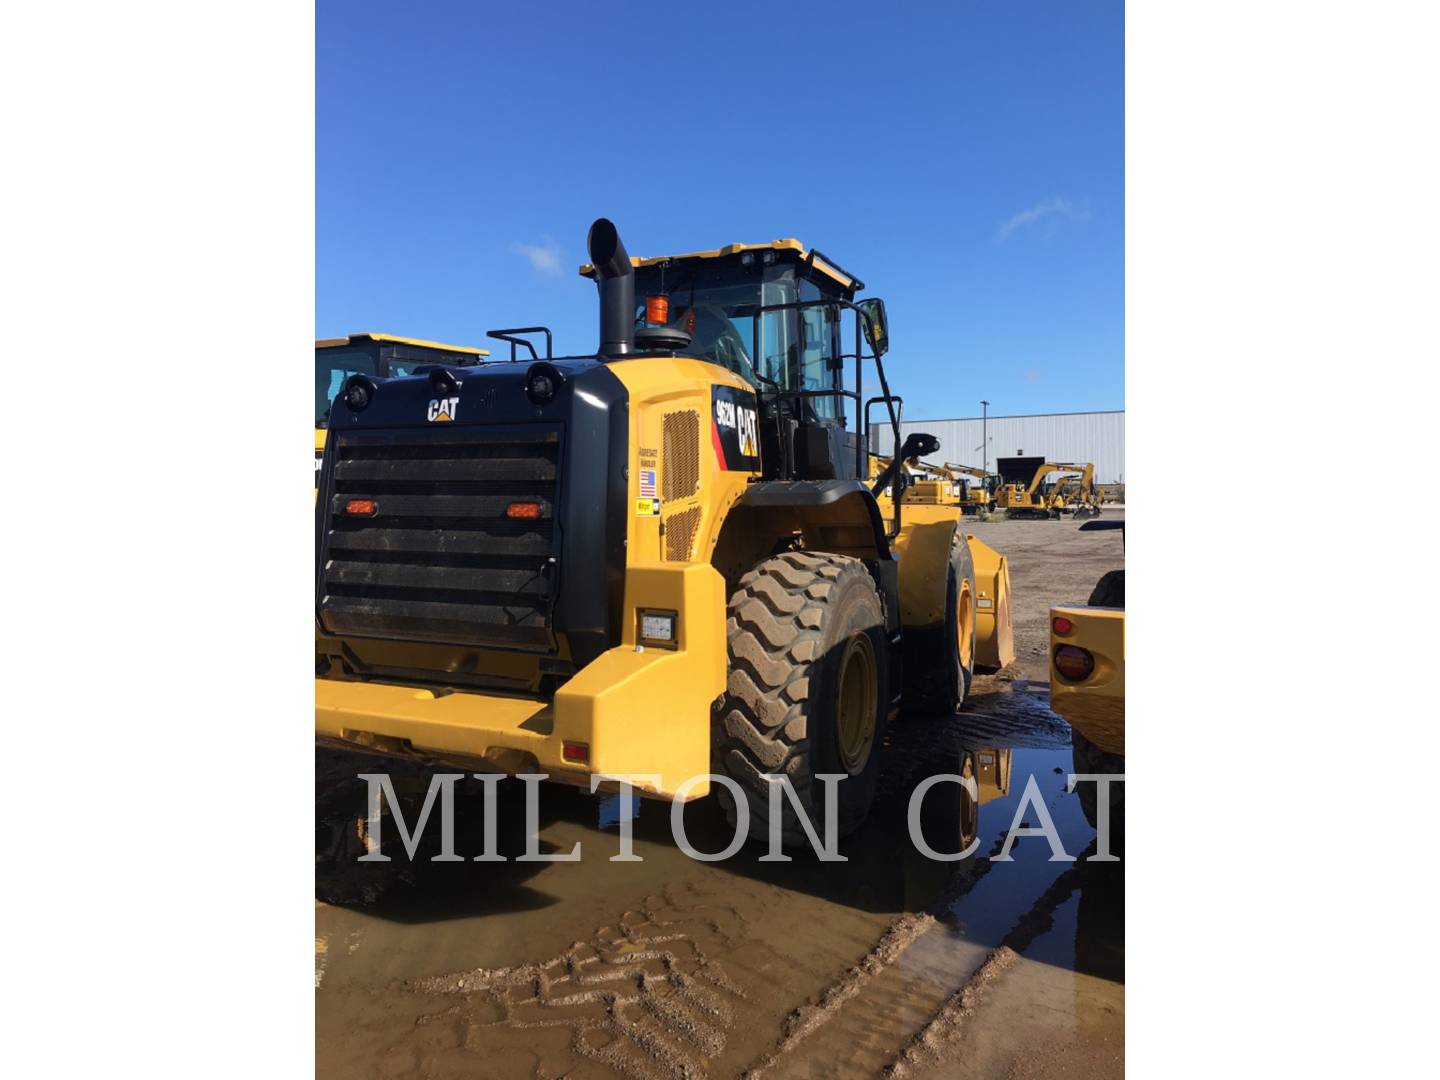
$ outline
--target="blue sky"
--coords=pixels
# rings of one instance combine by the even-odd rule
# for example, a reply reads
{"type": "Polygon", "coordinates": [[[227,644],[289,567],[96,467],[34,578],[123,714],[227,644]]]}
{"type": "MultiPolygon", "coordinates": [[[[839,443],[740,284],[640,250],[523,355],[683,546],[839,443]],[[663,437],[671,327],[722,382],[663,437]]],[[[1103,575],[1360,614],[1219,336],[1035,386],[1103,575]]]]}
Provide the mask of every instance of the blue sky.
{"type": "Polygon", "coordinates": [[[725,5],[394,3],[319,0],[317,14],[317,337],[371,329],[480,346],[490,326],[549,324],[559,353],[590,353],[596,345],[595,286],[576,275],[589,222],[601,215],[615,219],[631,255],[652,255],[793,236],[837,258],[887,301],[893,343],[885,368],[911,419],[971,416],[988,397],[992,414],[1123,408],[1124,109],[1123,4],[1106,0],[927,4],[725,5]]]}

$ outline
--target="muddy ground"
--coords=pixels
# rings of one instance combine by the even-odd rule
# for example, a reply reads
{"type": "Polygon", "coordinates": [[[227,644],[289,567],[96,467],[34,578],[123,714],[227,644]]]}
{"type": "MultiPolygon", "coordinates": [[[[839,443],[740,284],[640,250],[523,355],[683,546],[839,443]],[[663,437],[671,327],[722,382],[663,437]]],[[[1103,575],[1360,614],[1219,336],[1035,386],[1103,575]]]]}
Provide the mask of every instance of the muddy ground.
{"type": "MultiPolygon", "coordinates": [[[[979,677],[966,710],[950,720],[903,716],[890,735],[877,805],[869,825],[840,845],[848,863],[759,862],[765,848],[751,844],[725,863],[694,862],[671,839],[668,805],[644,803],[635,827],[638,862],[616,864],[617,832],[601,826],[601,803],[576,790],[542,785],[540,850],[560,853],[582,843],[580,862],[406,863],[397,842],[387,839],[392,865],[319,871],[316,900],[317,1074],[322,1077],[982,1077],[1117,1076],[1123,1074],[1123,863],[1084,862],[1094,837],[1063,775],[1071,766],[1068,727],[1048,710],[1046,615],[1051,604],[1083,602],[1100,574],[1123,563],[1121,532],[1086,532],[1069,520],[977,523],[970,530],[1011,558],[1018,663],[999,676],[979,677]],[[905,827],[907,797],[928,774],[958,772],[968,763],[980,785],[980,805],[962,803],[953,784],[940,784],[925,798],[924,830],[934,849],[956,850],[963,832],[978,833],[978,854],[958,862],[933,862],[912,849],[905,827]],[[1040,836],[1018,839],[1009,862],[991,861],[1032,776],[1073,862],[1054,861],[1040,836]]],[[[318,800],[331,820],[363,808],[364,786],[354,774],[377,769],[376,758],[317,753],[318,800]]],[[[710,798],[684,808],[687,833],[699,850],[719,851],[730,839],[722,816],[710,798]]],[[[457,849],[472,856],[484,845],[476,792],[458,799],[457,849]]],[[[501,851],[524,850],[519,812],[502,816],[501,851]]]]}

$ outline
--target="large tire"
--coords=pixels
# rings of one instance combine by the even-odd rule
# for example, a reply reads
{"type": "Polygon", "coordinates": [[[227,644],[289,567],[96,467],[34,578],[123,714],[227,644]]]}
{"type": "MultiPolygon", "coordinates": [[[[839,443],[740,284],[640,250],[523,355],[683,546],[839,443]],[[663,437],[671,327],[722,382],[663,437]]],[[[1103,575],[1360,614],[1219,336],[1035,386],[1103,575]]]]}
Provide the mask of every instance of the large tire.
{"type": "MultiPolygon", "coordinates": [[[[873,580],[861,560],[838,555],[790,552],[763,561],[743,577],[728,604],[729,679],[715,734],[715,757],[719,771],[737,781],[748,802],[750,836],[763,842],[769,836],[769,774],[787,775],[817,835],[824,836],[826,786],[812,778],[821,774],[846,774],[836,784],[838,834],[845,837],[866,821],[874,796],[888,703],[889,669],[884,610],[873,580]],[[864,704],[845,711],[848,736],[843,747],[839,703],[842,679],[849,689],[847,700],[864,704]]],[[[789,800],[782,797],[781,837],[787,848],[809,843],[789,800]]],[[[717,784],[717,792],[733,827],[738,811],[726,787],[717,784]]]]}
{"type": "Polygon", "coordinates": [[[905,638],[906,708],[929,713],[953,714],[962,707],[969,693],[975,667],[976,585],[972,558],[965,535],[957,528],[951,550],[946,583],[946,618],[944,627],[938,631],[909,631],[905,638]]]}
{"type": "Polygon", "coordinates": [[[1107,572],[1097,583],[1088,600],[1088,607],[1107,607],[1124,609],[1125,603],[1125,571],[1120,569],[1107,572]]]}
{"type": "MultiPolygon", "coordinates": [[[[1072,726],[1072,753],[1073,771],[1077,774],[1124,774],[1124,756],[1103,751],[1072,726]]],[[[1124,827],[1124,782],[1109,783],[1110,825],[1113,838],[1112,849],[1117,850],[1123,845],[1124,827]]],[[[1086,821],[1093,828],[1098,828],[1097,805],[1098,784],[1088,781],[1076,785],[1076,789],[1086,821]]]]}

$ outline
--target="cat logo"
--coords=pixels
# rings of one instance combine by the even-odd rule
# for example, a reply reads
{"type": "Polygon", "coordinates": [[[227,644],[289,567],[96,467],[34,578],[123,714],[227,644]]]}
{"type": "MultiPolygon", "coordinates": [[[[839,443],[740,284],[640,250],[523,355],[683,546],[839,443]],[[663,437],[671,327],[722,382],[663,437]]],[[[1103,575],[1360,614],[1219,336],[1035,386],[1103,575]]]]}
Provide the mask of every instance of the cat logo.
{"type": "Polygon", "coordinates": [[[754,410],[738,406],[737,411],[737,426],[739,431],[740,451],[742,457],[755,457],[758,453],[756,446],[756,440],[757,418],[754,410]]]}
{"type": "Polygon", "coordinates": [[[446,422],[454,420],[458,409],[459,396],[446,398],[432,399],[429,403],[427,411],[427,420],[431,422],[446,422]]]}
{"type": "Polygon", "coordinates": [[[712,389],[713,421],[712,433],[718,463],[722,469],[754,471],[759,467],[758,417],[755,396],[743,390],[716,384],[712,389]]]}

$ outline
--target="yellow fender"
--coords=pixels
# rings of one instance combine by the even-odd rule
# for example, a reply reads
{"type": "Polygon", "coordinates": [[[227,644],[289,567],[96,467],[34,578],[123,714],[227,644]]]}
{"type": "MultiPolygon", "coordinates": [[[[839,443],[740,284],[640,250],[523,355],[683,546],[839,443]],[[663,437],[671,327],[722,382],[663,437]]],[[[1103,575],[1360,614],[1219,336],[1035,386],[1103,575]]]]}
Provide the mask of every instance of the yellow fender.
{"type": "MultiPolygon", "coordinates": [[[[898,579],[902,623],[907,629],[935,627],[945,622],[945,586],[950,550],[960,519],[958,507],[905,506],[903,529],[893,544],[900,561],[898,579]]],[[[1010,577],[1007,558],[971,534],[964,534],[971,554],[976,584],[976,666],[998,670],[1015,660],[1010,577]]]]}
{"type": "Polygon", "coordinates": [[[892,545],[899,560],[898,581],[901,623],[907,629],[942,627],[946,618],[946,584],[952,546],[959,516],[955,508],[934,506],[907,506],[904,512],[904,525],[892,545]]]}
{"type": "Polygon", "coordinates": [[[976,665],[998,670],[1014,661],[1013,627],[1010,601],[1011,585],[1007,558],[971,534],[966,534],[976,577],[977,602],[976,641],[976,665]]]}

